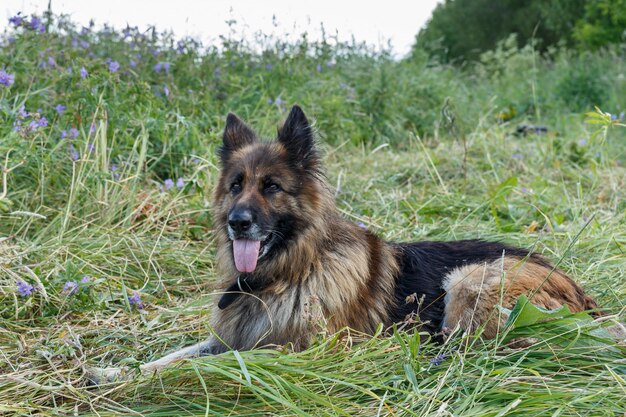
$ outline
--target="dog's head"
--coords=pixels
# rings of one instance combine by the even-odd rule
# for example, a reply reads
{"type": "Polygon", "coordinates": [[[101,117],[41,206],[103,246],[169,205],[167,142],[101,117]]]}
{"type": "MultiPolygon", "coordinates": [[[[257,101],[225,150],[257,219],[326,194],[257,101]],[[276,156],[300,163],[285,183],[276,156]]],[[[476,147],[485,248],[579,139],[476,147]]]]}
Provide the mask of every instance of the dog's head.
{"type": "Polygon", "coordinates": [[[275,141],[261,141],[253,130],[231,112],[227,117],[222,146],[218,151],[221,162],[221,174],[215,191],[214,218],[217,234],[222,237],[222,245],[231,245],[232,261],[239,272],[254,272],[259,264],[268,262],[287,247],[310,226],[311,219],[319,204],[320,188],[324,186],[312,129],[301,107],[293,106],[275,141]]]}

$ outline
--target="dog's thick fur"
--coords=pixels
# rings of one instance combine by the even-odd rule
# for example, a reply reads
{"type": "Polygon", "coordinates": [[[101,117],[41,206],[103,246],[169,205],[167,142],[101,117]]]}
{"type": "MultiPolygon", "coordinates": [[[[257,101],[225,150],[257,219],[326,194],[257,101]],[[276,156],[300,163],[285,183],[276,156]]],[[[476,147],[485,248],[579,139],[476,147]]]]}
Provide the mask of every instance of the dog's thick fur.
{"type": "Polygon", "coordinates": [[[297,349],[305,348],[318,328],[314,322],[323,319],[328,330],[332,332],[348,327],[371,335],[381,323],[385,326],[407,321],[417,323],[437,338],[445,328],[459,327],[470,332],[483,325],[482,337],[493,338],[502,324],[503,317],[496,305],[511,309],[521,294],[527,295],[534,304],[551,310],[565,303],[574,312],[596,309],[597,305],[571,278],[539,256],[523,249],[477,240],[445,242],[389,243],[369,231],[344,219],[335,207],[333,195],[324,177],[310,124],[301,109],[295,105],[274,141],[261,141],[246,124],[232,114],[228,115],[220,151],[221,173],[214,195],[214,221],[217,244],[217,258],[222,296],[218,297],[212,318],[215,334],[206,341],[142,366],[143,371],[156,370],[181,358],[222,352],[229,349],[243,350],[271,344],[282,345],[290,343],[297,349]],[[239,239],[261,241],[258,259],[250,272],[239,272],[235,259],[233,241],[239,239]]]}

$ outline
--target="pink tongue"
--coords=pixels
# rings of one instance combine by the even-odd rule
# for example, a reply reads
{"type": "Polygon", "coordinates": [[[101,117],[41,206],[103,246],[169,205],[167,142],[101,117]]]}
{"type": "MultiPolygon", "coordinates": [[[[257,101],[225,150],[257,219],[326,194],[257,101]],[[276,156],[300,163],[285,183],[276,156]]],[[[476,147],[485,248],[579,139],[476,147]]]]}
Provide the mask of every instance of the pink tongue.
{"type": "Polygon", "coordinates": [[[260,246],[260,241],[239,239],[233,241],[233,253],[236,267],[239,272],[253,272],[256,267],[260,246]]]}

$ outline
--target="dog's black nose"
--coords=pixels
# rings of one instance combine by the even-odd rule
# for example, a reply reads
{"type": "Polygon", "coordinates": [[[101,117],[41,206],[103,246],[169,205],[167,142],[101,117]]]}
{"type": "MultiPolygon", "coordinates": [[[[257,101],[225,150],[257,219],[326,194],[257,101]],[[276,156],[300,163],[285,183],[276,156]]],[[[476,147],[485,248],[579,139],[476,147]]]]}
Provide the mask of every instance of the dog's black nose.
{"type": "Polygon", "coordinates": [[[236,209],[231,210],[228,216],[228,223],[235,233],[241,233],[247,231],[251,226],[253,222],[253,216],[251,210],[244,208],[236,209]]]}

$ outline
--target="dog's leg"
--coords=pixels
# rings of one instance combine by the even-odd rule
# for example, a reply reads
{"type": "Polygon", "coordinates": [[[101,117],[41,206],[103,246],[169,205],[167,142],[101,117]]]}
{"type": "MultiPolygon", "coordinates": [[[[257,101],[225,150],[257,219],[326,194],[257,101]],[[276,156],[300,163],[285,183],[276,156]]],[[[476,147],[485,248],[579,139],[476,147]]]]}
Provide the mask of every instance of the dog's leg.
{"type": "MultiPolygon", "coordinates": [[[[204,341],[169,354],[159,359],[139,366],[139,369],[142,374],[147,374],[156,372],[182,359],[211,355],[224,352],[226,350],[222,344],[214,336],[204,341]]],[[[121,367],[99,368],[96,367],[87,369],[87,377],[92,384],[97,385],[111,382],[129,380],[135,375],[135,371],[131,370],[126,367],[121,367]]]]}
{"type": "Polygon", "coordinates": [[[213,337],[212,337],[204,341],[180,350],[169,354],[157,360],[144,364],[139,367],[142,373],[148,373],[158,371],[182,359],[211,355],[222,352],[224,350],[219,348],[222,344],[213,337]]]}

